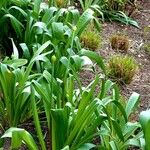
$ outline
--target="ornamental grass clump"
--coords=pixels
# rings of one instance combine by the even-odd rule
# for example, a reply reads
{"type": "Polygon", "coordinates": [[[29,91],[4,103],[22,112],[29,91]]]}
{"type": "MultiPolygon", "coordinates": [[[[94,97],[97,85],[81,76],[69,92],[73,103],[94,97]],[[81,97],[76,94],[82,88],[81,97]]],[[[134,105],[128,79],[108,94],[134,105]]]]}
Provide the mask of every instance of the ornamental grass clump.
{"type": "Polygon", "coordinates": [[[94,50],[98,49],[98,48],[100,45],[101,41],[101,37],[97,30],[92,27],[94,26],[90,25],[89,25],[87,29],[82,33],[80,38],[82,45],[82,46],[94,51],[94,50]]]}
{"type": "Polygon", "coordinates": [[[60,8],[66,8],[67,6],[68,0],[56,0],[55,2],[57,7],[60,8]]]}
{"type": "Polygon", "coordinates": [[[129,38],[127,36],[119,34],[115,34],[117,35],[113,35],[110,39],[110,41],[112,49],[116,50],[120,50],[118,51],[125,53],[128,51],[130,45],[129,38]]]}
{"type": "Polygon", "coordinates": [[[130,84],[133,79],[133,78],[136,73],[138,68],[138,64],[137,63],[133,57],[129,56],[115,55],[117,56],[114,56],[109,60],[108,65],[108,76],[117,82],[121,84],[130,84]]]}

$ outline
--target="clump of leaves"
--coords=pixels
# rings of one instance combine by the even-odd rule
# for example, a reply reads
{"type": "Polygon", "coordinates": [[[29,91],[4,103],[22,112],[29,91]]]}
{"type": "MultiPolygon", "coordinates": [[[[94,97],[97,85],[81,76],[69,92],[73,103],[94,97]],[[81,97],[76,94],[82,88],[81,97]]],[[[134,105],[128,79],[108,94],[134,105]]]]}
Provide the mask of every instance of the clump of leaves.
{"type": "Polygon", "coordinates": [[[119,34],[117,34],[113,35],[110,39],[110,41],[112,49],[118,50],[122,52],[127,52],[129,48],[130,44],[129,39],[127,36],[119,34]]]}
{"type": "Polygon", "coordinates": [[[106,1],[109,9],[112,10],[116,10],[123,11],[125,8],[126,3],[127,5],[128,0],[110,0],[106,1]]]}
{"type": "Polygon", "coordinates": [[[101,40],[102,40],[100,35],[97,30],[96,30],[92,24],[88,26],[86,30],[82,33],[80,39],[83,46],[92,50],[96,50],[100,45],[101,44],[101,40]]]}
{"type": "Polygon", "coordinates": [[[114,56],[109,60],[108,65],[108,76],[113,79],[117,81],[118,83],[123,84],[130,84],[133,79],[133,78],[137,71],[138,67],[138,65],[134,58],[130,56],[114,55],[116,56],[114,56]]]}
{"type": "Polygon", "coordinates": [[[56,4],[58,8],[61,8],[66,7],[67,3],[67,1],[65,0],[56,0],[56,4]]]}

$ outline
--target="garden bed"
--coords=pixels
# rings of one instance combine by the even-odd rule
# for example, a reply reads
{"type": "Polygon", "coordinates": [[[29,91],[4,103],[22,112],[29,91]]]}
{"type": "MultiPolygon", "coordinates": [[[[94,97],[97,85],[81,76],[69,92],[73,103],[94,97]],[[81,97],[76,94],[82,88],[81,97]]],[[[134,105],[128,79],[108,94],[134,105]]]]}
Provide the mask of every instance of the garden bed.
{"type": "Polygon", "coordinates": [[[124,85],[122,88],[122,93],[127,96],[129,96],[133,91],[139,93],[141,96],[139,111],[145,110],[149,108],[150,104],[150,55],[146,52],[144,47],[148,40],[150,40],[150,35],[146,37],[144,35],[144,28],[145,28],[150,25],[150,2],[146,1],[142,3],[137,7],[140,7],[138,11],[132,17],[139,23],[140,29],[130,26],[119,24],[115,22],[104,23],[102,29],[103,29],[102,34],[104,43],[102,47],[98,52],[104,57],[107,59],[108,58],[115,54],[114,50],[112,50],[110,45],[109,42],[109,37],[113,34],[117,32],[123,33],[127,35],[129,37],[131,45],[129,49],[128,54],[134,57],[138,63],[140,67],[138,73],[135,77],[133,81],[130,85],[124,85]]]}
{"type": "MultiPolygon", "coordinates": [[[[14,84],[14,91],[18,88],[21,93],[19,98],[26,98],[26,96],[20,96],[22,94],[28,93],[30,91],[30,100],[32,99],[30,116],[31,118],[28,120],[24,119],[26,121],[20,125],[20,119],[13,123],[20,128],[22,128],[31,133],[39,149],[42,140],[43,143],[45,139],[46,149],[50,150],[52,144],[58,144],[59,147],[64,146],[63,144],[61,146],[57,142],[57,138],[59,138],[59,124],[55,124],[55,121],[64,124],[64,132],[61,140],[64,142],[64,134],[66,138],[66,131],[72,133],[72,129],[76,134],[71,136],[70,145],[67,145],[76,147],[76,143],[74,143],[74,138],[79,144],[80,139],[77,139],[81,137],[81,139],[84,138],[77,132],[85,134],[88,129],[91,129],[91,131],[97,132],[91,128],[94,123],[88,124],[88,122],[84,123],[86,119],[85,114],[91,115],[88,119],[93,119],[95,122],[101,117],[103,121],[105,117],[108,119],[107,123],[109,124],[109,121],[112,121],[110,124],[114,123],[114,128],[116,132],[115,126],[118,123],[118,126],[121,126],[119,118],[115,118],[116,115],[118,115],[117,109],[120,111],[119,107],[113,107],[113,103],[107,106],[107,102],[105,100],[111,100],[107,99],[111,95],[112,102],[117,103],[118,105],[115,106],[119,106],[122,108],[117,102],[114,102],[117,98],[117,88],[110,86],[112,88],[112,91],[105,91],[96,98],[91,100],[91,97],[95,96],[94,90],[96,88],[96,93],[100,89],[96,83],[101,83],[95,79],[94,84],[92,85],[92,88],[82,93],[82,88],[77,89],[81,92],[81,96],[76,89],[72,90],[72,84],[74,84],[74,78],[72,78],[75,74],[72,68],[69,68],[71,65],[73,66],[71,61],[74,61],[73,58],[70,54],[69,59],[63,57],[62,56],[59,63],[56,63],[58,61],[56,57],[55,52],[60,48],[60,51],[62,47],[57,47],[60,43],[68,46],[68,43],[66,44],[63,36],[67,33],[72,36],[70,38],[74,38],[74,33],[76,33],[76,27],[70,27],[71,30],[69,28],[63,28],[63,23],[62,24],[55,23],[52,27],[55,27],[55,28],[50,29],[51,32],[47,32],[46,27],[38,31],[37,35],[46,32],[52,34],[49,38],[52,42],[56,43],[57,46],[54,49],[56,48],[52,53],[54,53],[52,56],[49,51],[50,57],[52,59],[48,60],[50,63],[41,63],[41,66],[38,64],[38,59],[44,60],[45,58],[44,56],[39,57],[41,52],[37,53],[37,56],[35,55],[35,59],[37,57],[36,65],[35,66],[32,63],[28,65],[32,65],[29,67],[27,72],[24,72],[26,70],[22,69],[22,73],[27,75],[26,79],[23,76],[16,76],[25,79],[19,83],[20,80],[14,84]],[[104,117],[101,113],[101,110],[96,109],[99,108],[103,110],[103,105],[97,100],[101,98],[104,99],[104,105],[108,108],[108,113],[112,115],[112,118],[109,120],[108,114],[104,117]],[[63,42],[57,37],[57,32],[54,32],[54,36],[52,31],[60,27],[61,24],[62,29],[60,33],[63,42]],[[64,76],[61,81],[62,75],[60,74],[58,69],[60,67],[63,70],[65,68],[66,70],[62,74],[64,73],[64,76]],[[71,128],[68,122],[72,121],[70,118],[73,116],[75,121],[73,120],[71,128]],[[38,127],[39,132],[43,132],[40,136],[35,133],[38,127]],[[78,108],[82,104],[82,109],[79,109],[85,113],[79,113],[78,108]],[[51,127],[53,126],[57,132],[57,137],[51,127]],[[34,79],[31,78],[34,76],[32,73],[39,73],[34,79]],[[86,125],[81,128],[82,132],[79,125],[83,121],[83,124],[80,125],[86,125]],[[47,120],[49,121],[48,123],[52,123],[53,120],[53,124],[49,124],[49,128],[47,127],[47,120]],[[32,66],[34,68],[37,65],[37,69],[31,71],[32,66]],[[85,95],[91,90],[93,92],[92,94],[85,95]],[[58,79],[56,75],[56,80],[53,77],[56,74],[58,75],[58,79]],[[108,97],[104,97],[104,94],[106,92],[108,97]],[[57,38],[54,42],[52,37],[57,38]],[[22,85],[20,89],[18,85],[21,84],[22,85]],[[93,108],[88,112],[88,108],[93,108]],[[53,143],[50,140],[56,140],[53,143]],[[89,125],[87,129],[86,123],[89,125]],[[73,127],[78,127],[76,130],[73,127]],[[42,76],[38,78],[39,74],[42,76]],[[67,122],[65,125],[64,120],[67,122]],[[28,79],[28,76],[32,76],[28,79]],[[83,98],[81,102],[80,98],[83,98]],[[86,100],[90,100],[86,103],[86,100]],[[57,105],[54,108],[53,105],[57,105]],[[97,105],[101,107],[95,107],[97,105]],[[77,124],[76,121],[80,121],[77,124]],[[79,137],[76,139],[76,135],[79,137]],[[70,104],[65,102],[70,102],[70,104]],[[54,136],[49,136],[49,134],[54,136]],[[65,29],[66,33],[64,34],[65,29]],[[58,65],[56,68],[55,65],[58,65]],[[60,94],[61,91],[63,94],[60,94]],[[111,114],[112,111],[114,114],[111,114]],[[67,131],[67,128],[70,129],[67,131]],[[43,137],[46,138],[43,140],[43,137]],[[60,80],[58,80],[60,76],[60,80]],[[50,104],[46,106],[46,104],[50,104]],[[72,32],[73,34],[70,34],[72,32]],[[50,67],[48,66],[50,64],[50,67]],[[115,91],[115,94],[113,93],[115,91]],[[50,99],[50,102],[48,101],[50,99]],[[84,114],[85,116],[82,116],[84,114]],[[58,117],[58,119],[55,118],[58,117]]],[[[104,61],[107,64],[108,60],[114,55],[121,53],[112,49],[110,44],[110,37],[117,33],[122,33],[128,36],[130,43],[129,50],[127,51],[127,55],[132,56],[137,61],[139,68],[137,74],[134,77],[133,81],[130,84],[123,84],[120,86],[121,93],[127,100],[134,91],[141,95],[139,109],[131,117],[130,121],[135,122],[139,120],[140,111],[149,109],[150,106],[150,53],[147,53],[145,46],[150,41],[150,35],[145,35],[145,29],[150,25],[150,2],[146,1],[138,1],[137,7],[132,14],[132,17],[139,23],[140,28],[136,28],[132,26],[124,25],[116,22],[104,22],[102,23],[101,39],[102,39],[102,45],[95,51],[104,58],[104,61]]],[[[81,82],[86,86],[93,80],[94,80],[95,74],[89,71],[82,71],[80,75],[81,82]]],[[[34,45],[37,49],[38,52],[40,48],[47,51],[47,48],[54,48],[50,46],[51,42],[47,41],[43,44],[45,47],[34,45]]],[[[129,128],[126,126],[126,118],[128,118],[128,111],[125,116],[121,111],[122,114],[121,119],[124,119],[124,127],[129,128]]],[[[4,148],[5,150],[9,149],[10,140],[5,140],[4,148]]],[[[100,137],[93,140],[94,144],[99,145],[101,141],[100,137]]],[[[75,42],[72,42],[71,40],[67,40],[72,42],[70,49],[64,46],[64,50],[66,48],[67,52],[72,52],[74,51],[67,51],[74,48],[72,47],[75,42]]],[[[79,54],[80,56],[75,55],[76,61],[82,58],[82,54],[79,54]]],[[[118,141],[122,138],[118,132],[114,135],[117,138],[120,138],[118,141]]],[[[12,73],[10,68],[3,71],[8,71],[8,77],[12,73]]],[[[2,99],[8,96],[5,96],[0,92],[0,97],[2,99]]],[[[135,94],[135,99],[138,100],[138,94],[135,94]]],[[[134,132],[139,131],[139,128],[137,127],[134,132]]],[[[109,137],[109,130],[105,129],[109,137]]],[[[132,112],[129,108],[129,117],[132,112]]],[[[80,64],[77,64],[76,68],[80,67],[80,64]]],[[[25,145],[21,149],[27,149],[25,145]]],[[[129,148],[130,150],[135,150],[136,148],[129,148]]],[[[101,125],[98,125],[97,128],[101,128],[101,125]]],[[[68,53],[63,53],[67,57],[68,53]]],[[[0,68],[5,69],[4,65],[0,68]]],[[[41,40],[36,37],[36,40],[41,40]]],[[[126,55],[123,52],[122,55],[126,55]]],[[[12,78],[9,78],[13,82],[12,78]]],[[[8,95],[9,98],[11,92],[8,95]]],[[[28,94],[27,99],[22,100],[28,100],[28,94]]],[[[82,147],[83,142],[80,146],[82,147]]],[[[110,81],[112,85],[114,84],[110,81]]],[[[123,131],[123,129],[118,131],[123,131]]],[[[112,137],[112,142],[114,139],[112,137]]],[[[123,100],[120,98],[120,101],[123,100]]],[[[22,120],[21,115],[19,114],[22,120]]],[[[3,134],[3,131],[0,133],[3,134]]],[[[45,56],[49,53],[45,54],[45,56]]],[[[33,62],[35,61],[33,58],[33,62]]],[[[98,79],[102,79],[100,77],[98,79]]],[[[16,97],[14,96],[14,100],[16,97]]],[[[18,110],[20,110],[18,106],[18,110]]],[[[14,121],[13,119],[11,123],[14,121]]],[[[27,40],[30,43],[30,41],[27,40]]],[[[7,80],[5,81],[7,83],[7,80]]],[[[8,88],[10,90],[9,86],[8,88]]]]}

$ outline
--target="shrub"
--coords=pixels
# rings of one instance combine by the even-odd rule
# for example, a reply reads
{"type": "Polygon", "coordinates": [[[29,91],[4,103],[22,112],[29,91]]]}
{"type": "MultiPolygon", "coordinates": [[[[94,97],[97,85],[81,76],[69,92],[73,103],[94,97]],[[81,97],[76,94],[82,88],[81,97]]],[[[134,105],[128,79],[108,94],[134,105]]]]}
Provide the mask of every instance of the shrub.
{"type": "Polygon", "coordinates": [[[112,78],[113,79],[117,80],[117,82],[122,83],[128,84],[132,81],[135,74],[138,68],[138,66],[134,58],[129,56],[125,56],[118,55],[114,56],[109,60],[108,65],[108,76],[112,78]]]}
{"type": "Polygon", "coordinates": [[[112,49],[119,50],[122,52],[127,52],[129,48],[130,43],[129,42],[129,38],[127,36],[123,35],[119,34],[121,35],[117,34],[115,35],[113,35],[110,39],[110,41],[112,49]]]}
{"type": "Polygon", "coordinates": [[[92,50],[96,50],[99,46],[101,41],[101,38],[97,30],[92,27],[94,26],[91,25],[89,26],[88,27],[81,35],[80,39],[83,46],[92,50]]]}

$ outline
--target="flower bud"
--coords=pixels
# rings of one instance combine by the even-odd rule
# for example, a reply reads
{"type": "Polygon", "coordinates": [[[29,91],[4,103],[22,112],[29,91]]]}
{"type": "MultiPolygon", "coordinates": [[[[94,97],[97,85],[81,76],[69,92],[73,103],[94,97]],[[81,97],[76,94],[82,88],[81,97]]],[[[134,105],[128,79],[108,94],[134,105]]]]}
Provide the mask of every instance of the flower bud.
{"type": "Polygon", "coordinates": [[[72,29],[74,30],[72,31],[74,31],[78,30],[77,29],[76,25],[75,27],[74,25],[72,29]]]}
{"type": "Polygon", "coordinates": [[[51,58],[51,62],[54,63],[56,62],[56,56],[54,54],[51,58]]]}

